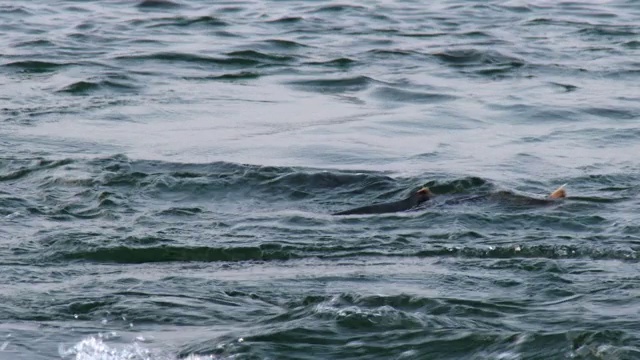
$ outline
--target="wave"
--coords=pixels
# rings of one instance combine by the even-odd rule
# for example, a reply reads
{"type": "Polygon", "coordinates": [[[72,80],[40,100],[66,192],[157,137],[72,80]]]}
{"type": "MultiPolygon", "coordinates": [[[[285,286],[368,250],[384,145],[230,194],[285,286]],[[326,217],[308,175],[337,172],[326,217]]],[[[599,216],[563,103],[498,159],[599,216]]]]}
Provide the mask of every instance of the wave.
{"type": "Polygon", "coordinates": [[[635,26],[611,26],[599,25],[597,26],[591,26],[587,28],[584,28],[578,31],[579,34],[588,35],[592,35],[598,37],[604,36],[609,37],[637,37],[640,33],[635,26]]]}
{"type": "Polygon", "coordinates": [[[17,61],[6,63],[3,66],[11,68],[17,68],[26,73],[43,73],[55,71],[61,68],[69,66],[74,65],[73,63],[64,63],[47,61],[29,60],[24,60],[20,61],[17,61]]]}
{"type": "Polygon", "coordinates": [[[282,49],[291,49],[304,48],[308,47],[308,46],[300,42],[298,42],[290,40],[280,39],[270,39],[268,40],[264,40],[263,43],[271,47],[282,49]]]}
{"type": "MultiPolygon", "coordinates": [[[[37,212],[44,215],[76,216],[81,217],[112,216],[113,207],[123,210],[138,197],[132,199],[126,194],[134,190],[141,196],[174,201],[182,199],[189,209],[207,202],[221,201],[227,203],[260,200],[299,208],[301,200],[309,201],[314,207],[323,206],[328,213],[327,205],[333,203],[335,207],[393,200],[403,197],[414,188],[427,185],[438,197],[434,198],[436,207],[456,203],[471,204],[481,201],[499,205],[508,210],[517,205],[536,205],[535,199],[519,193],[506,191],[495,191],[496,185],[489,180],[477,177],[447,178],[428,174],[406,178],[378,172],[330,170],[287,167],[274,167],[218,162],[206,164],[171,163],[159,161],[130,160],[123,155],[86,161],[66,159],[57,160],[37,159],[26,161],[0,160],[0,183],[12,181],[27,181],[36,183],[39,188],[65,193],[71,201],[47,202],[42,206],[50,209],[37,212]]],[[[608,195],[596,196],[569,192],[574,199],[563,206],[577,211],[601,204],[623,202],[634,197],[633,191],[616,191],[604,189],[608,195]]],[[[612,178],[591,176],[561,180],[574,184],[589,183],[610,186],[617,184],[626,190],[633,178],[628,175],[618,175],[612,178]]],[[[544,196],[557,184],[537,184],[533,191],[544,196]]],[[[180,204],[173,205],[179,209],[180,204]]]]}
{"type": "Polygon", "coordinates": [[[191,164],[127,159],[124,155],[90,160],[57,160],[35,159],[28,161],[0,160],[0,215],[23,214],[22,220],[56,224],[82,222],[101,228],[108,224],[104,233],[71,233],[69,229],[53,227],[37,235],[38,246],[25,252],[31,256],[44,252],[50,261],[85,261],[135,263],[158,262],[213,262],[280,261],[303,258],[342,259],[346,258],[397,257],[431,258],[448,257],[491,259],[520,258],[634,260],[636,256],[635,248],[612,246],[620,238],[635,242],[633,224],[624,221],[625,211],[616,216],[602,212],[604,208],[625,206],[637,196],[633,176],[624,174],[567,179],[577,191],[570,189],[567,201],[550,201],[543,198],[555,187],[540,181],[527,185],[528,192],[502,190],[490,180],[478,177],[451,178],[429,174],[402,178],[384,173],[264,166],[218,162],[207,164],[191,164]],[[369,216],[331,217],[330,213],[352,207],[400,199],[421,186],[428,186],[437,196],[413,211],[369,216]],[[28,192],[14,192],[25,185],[33,189],[28,192]]]}
{"type": "Polygon", "coordinates": [[[260,261],[286,260],[298,257],[294,252],[272,249],[268,246],[260,247],[231,247],[227,248],[205,247],[186,247],[168,246],[144,248],[135,248],[122,246],[107,248],[100,248],[92,250],[63,252],[51,256],[51,260],[81,260],[101,262],[129,263],[176,262],[215,262],[260,261]]]}
{"type": "Polygon", "coordinates": [[[222,58],[198,55],[196,54],[173,52],[157,52],[157,53],[138,55],[124,55],[116,57],[115,60],[128,61],[152,61],[175,62],[179,62],[199,64],[209,64],[225,66],[237,66],[241,67],[248,66],[254,66],[262,63],[258,60],[239,57],[222,58]]]}
{"type": "Polygon", "coordinates": [[[380,87],[373,91],[372,95],[385,101],[425,104],[449,101],[457,99],[457,97],[449,94],[431,93],[412,91],[388,87],[380,87]]]}
{"type": "Polygon", "coordinates": [[[37,158],[29,160],[17,160],[10,158],[8,159],[0,159],[0,181],[17,180],[36,172],[49,170],[64,166],[73,163],[73,160],[69,159],[54,160],[42,158],[37,158]]]}
{"type": "Polygon", "coordinates": [[[291,56],[281,55],[276,55],[268,54],[253,50],[243,50],[239,51],[235,51],[227,53],[226,55],[233,58],[237,58],[254,59],[262,61],[266,60],[274,62],[289,62],[295,60],[296,58],[291,56]]]}
{"type": "Polygon", "coordinates": [[[351,66],[357,63],[357,61],[350,58],[341,57],[343,58],[339,58],[323,61],[318,61],[308,62],[305,64],[310,65],[317,65],[335,67],[341,68],[351,66]]]}
{"type": "Polygon", "coordinates": [[[426,55],[416,51],[401,50],[397,49],[393,50],[385,49],[373,49],[366,52],[366,54],[377,58],[391,58],[414,57],[421,57],[426,55]]]}
{"type": "Polygon", "coordinates": [[[60,344],[58,350],[58,354],[60,358],[68,358],[92,360],[147,360],[151,359],[160,360],[211,360],[211,356],[202,356],[191,354],[185,354],[181,356],[166,351],[146,347],[139,342],[144,342],[145,338],[141,335],[136,337],[136,341],[129,344],[123,344],[117,341],[112,342],[112,337],[116,337],[115,332],[111,333],[88,336],[77,343],[68,347],[60,344]]]}
{"type": "Polygon", "coordinates": [[[464,69],[469,70],[479,75],[484,75],[488,76],[508,73],[521,68],[527,64],[525,60],[511,56],[505,55],[495,51],[483,51],[475,49],[467,49],[463,50],[450,50],[432,54],[433,56],[447,65],[457,69],[464,69]]]}
{"type": "Polygon", "coordinates": [[[636,40],[633,40],[629,41],[622,43],[622,46],[632,49],[640,49],[640,41],[636,40]]]}
{"type": "Polygon", "coordinates": [[[227,73],[219,75],[198,76],[194,76],[184,77],[185,79],[190,80],[199,81],[216,80],[220,80],[224,81],[225,80],[229,81],[242,80],[249,80],[258,78],[264,75],[258,72],[252,71],[241,71],[239,72],[227,73]]]}
{"type": "Polygon", "coordinates": [[[26,48],[35,47],[47,47],[52,48],[56,46],[56,43],[52,41],[44,39],[39,39],[35,40],[29,40],[17,42],[14,46],[17,47],[22,47],[26,48]]]}
{"type": "Polygon", "coordinates": [[[180,3],[168,0],[142,0],[135,6],[142,9],[176,9],[182,7],[180,3]]]}
{"type": "Polygon", "coordinates": [[[355,11],[368,11],[367,7],[359,5],[341,4],[333,4],[331,5],[325,5],[315,8],[310,12],[317,13],[329,12],[332,13],[336,12],[355,11]]]}
{"type": "Polygon", "coordinates": [[[331,349],[333,355],[342,358],[428,358],[433,357],[482,359],[487,358],[518,359],[525,355],[543,358],[569,352],[573,357],[595,352],[614,356],[635,354],[638,349],[625,345],[632,329],[611,331],[607,330],[578,328],[569,333],[563,330],[555,330],[555,324],[567,320],[562,316],[542,331],[532,330],[532,326],[522,325],[522,317],[533,316],[528,299],[507,301],[458,299],[453,297],[424,297],[405,294],[376,296],[341,293],[327,296],[309,296],[286,303],[280,314],[228,333],[215,339],[209,339],[184,346],[180,354],[252,356],[280,353],[304,359],[309,347],[331,349]],[[603,342],[610,345],[602,347],[603,342]]]}
{"type": "Polygon", "coordinates": [[[2,13],[9,14],[14,14],[14,16],[18,16],[31,15],[33,14],[33,12],[23,6],[18,5],[14,5],[2,4],[4,5],[0,5],[0,11],[2,11],[2,13]]]}
{"type": "MultiPolygon", "coordinates": [[[[349,245],[332,245],[316,246],[302,244],[298,245],[273,243],[256,246],[188,246],[166,245],[139,247],[121,245],[117,246],[90,246],[78,238],[73,245],[66,241],[62,243],[52,242],[48,245],[49,249],[48,261],[83,261],[109,263],[124,263],[131,264],[165,262],[230,262],[283,261],[308,258],[315,259],[374,258],[378,259],[387,258],[391,259],[406,258],[453,258],[493,260],[502,259],[579,259],[637,261],[638,257],[637,251],[629,249],[614,249],[572,245],[521,245],[478,247],[465,246],[457,247],[434,247],[428,250],[399,249],[392,246],[374,248],[375,244],[349,245]],[[63,249],[54,250],[55,246],[63,249]]],[[[173,243],[170,239],[153,238],[129,238],[118,241],[119,243],[146,242],[162,242],[173,243]]],[[[478,238],[479,234],[472,233],[471,239],[478,238]]],[[[447,234],[446,239],[452,239],[447,234]]],[[[87,235],[89,239],[93,236],[87,235]]]]}
{"type": "Polygon", "coordinates": [[[325,78],[290,81],[286,83],[302,90],[324,93],[333,93],[356,92],[364,90],[373,84],[378,82],[378,81],[366,76],[357,76],[353,77],[328,79],[325,78]]]}
{"type": "Polygon", "coordinates": [[[216,27],[223,27],[229,25],[228,23],[216,17],[206,15],[208,16],[197,16],[193,17],[179,16],[172,17],[160,18],[149,20],[142,20],[145,22],[149,22],[148,28],[176,26],[177,27],[185,27],[185,28],[197,26],[216,27]]]}
{"type": "Polygon", "coordinates": [[[57,91],[57,92],[78,95],[83,95],[103,90],[114,91],[120,92],[137,90],[138,87],[130,83],[121,81],[109,80],[96,80],[90,81],[79,81],[68,85],[57,91]]]}
{"type": "Polygon", "coordinates": [[[286,16],[266,21],[266,23],[277,24],[290,24],[302,22],[305,18],[298,16],[286,16]]]}

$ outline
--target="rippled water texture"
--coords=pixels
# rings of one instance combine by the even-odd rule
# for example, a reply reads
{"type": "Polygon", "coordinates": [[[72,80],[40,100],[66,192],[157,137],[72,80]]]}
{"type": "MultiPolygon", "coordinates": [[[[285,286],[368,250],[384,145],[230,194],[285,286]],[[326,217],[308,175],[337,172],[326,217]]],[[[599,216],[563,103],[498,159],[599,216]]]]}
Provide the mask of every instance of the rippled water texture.
{"type": "Polygon", "coordinates": [[[640,143],[640,4],[636,1],[195,1],[41,1],[0,2],[0,359],[140,360],[145,359],[640,359],[639,269],[640,143]],[[367,216],[330,216],[335,212],[368,204],[402,199],[424,185],[437,195],[413,211],[367,216]],[[565,182],[570,198],[548,203],[534,202],[565,182]]]}

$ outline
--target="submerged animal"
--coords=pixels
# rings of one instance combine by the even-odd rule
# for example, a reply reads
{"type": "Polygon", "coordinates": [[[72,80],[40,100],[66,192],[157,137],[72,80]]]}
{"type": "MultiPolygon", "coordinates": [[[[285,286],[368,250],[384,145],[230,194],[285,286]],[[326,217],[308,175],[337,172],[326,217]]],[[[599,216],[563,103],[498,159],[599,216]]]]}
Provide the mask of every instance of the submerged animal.
{"type": "Polygon", "coordinates": [[[415,192],[405,199],[393,202],[384,203],[380,203],[356,208],[332,214],[335,215],[371,214],[378,214],[395,212],[406,211],[416,207],[429,199],[434,195],[432,193],[428,188],[424,187],[415,192]]]}
{"type": "Polygon", "coordinates": [[[564,184],[552,192],[547,196],[543,198],[527,196],[527,195],[518,194],[508,191],[500,191],[489,195],[488,198],[495,201],[506,204],[527,206],[529,205],[533,206],[540,205],[547,205],[555,203],[557,200],[565,198],[567,196],[565,188],[566,184],[564,184]]]}
{"type": "MultiPolygon", "coordinates": [[[[423,187],[406,198],[395,202],[381,203],[360,207],[340,212],[334,213],[331,215],[379,214],[406,211],[414,208],[435,196],[428,188],[423,187]]],[[[552,192],[546,198],[537,198],[514,194],[510,192],[499,192],[487,195],[483,195],[461,198],[454,200],[446,201],[449,205],[457,203],[471,202],[489,198],[506,200],[512,202],[533,205],[543,205],[552,203],[559,199],[566,198],[567,194],[565,189],[566,183],[552,192]]]]}

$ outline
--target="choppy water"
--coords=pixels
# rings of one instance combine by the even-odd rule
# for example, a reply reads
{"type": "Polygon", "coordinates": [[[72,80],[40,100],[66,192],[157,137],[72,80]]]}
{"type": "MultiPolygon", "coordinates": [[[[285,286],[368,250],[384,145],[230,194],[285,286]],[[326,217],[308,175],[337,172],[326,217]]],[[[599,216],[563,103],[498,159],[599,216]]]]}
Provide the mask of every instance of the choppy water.
{"type": "Polygon", "coordinates": [[[0,5],[0,359],[6,359],[438,359],[640,359],[639,267],[640,145],[640,3],[634,0],[604,1],[200,1],[4,1],[0,5]],[[400,199],[424,184],[440,195],[416,211],[374,216],[330,217],[329,213],[374,202],[400,199]],[[541,196],[567,182],[570,199],[545,207],[520,202],[518,195],[541,196]],[[481,201],[457,201],[480,196],[481,201]]]}

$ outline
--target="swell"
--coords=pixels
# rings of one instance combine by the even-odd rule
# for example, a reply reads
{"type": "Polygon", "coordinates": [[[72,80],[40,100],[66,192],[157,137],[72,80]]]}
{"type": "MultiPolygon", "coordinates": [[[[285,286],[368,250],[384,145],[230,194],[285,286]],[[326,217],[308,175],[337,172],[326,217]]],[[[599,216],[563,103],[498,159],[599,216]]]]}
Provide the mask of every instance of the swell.
{"type": "Polygon", "coordinates": [[[457,96],[439,93],[432,93],[412,91],[388,87],[380,87],[373,92],[373,95],[383,101],[402,102],[423,104],[428,103],[435,103],[454,100],[457,96]]]}
{"type": "Polygon", "coordinates": [[[260,62],[256,60],[239,58],[221,58],[197,55],[195,54],[171,52],[160,52],[156,53],[143,55],[128,55],[118,56],[115,60],[128,61],[152,61],[175,62],[181,62],[186,63],[219,65],[236,66],[253,66],[259,64],[260,62]]]}
{"type": "Polygon", "coordinates": [[[179,8],[183,6],[180,3],[168,0],[142,0],[136,4],[136,7],[143,9],[167,9],[167,10],[179,8]]]}
{"type": "Polygon", "coordinates": [[[282,261],[298,259],[319,259],[334,260],[347,258],[353,260],[372,258],[380,259],[385,258],[395,259],[404,258],[448,258],[494,260],[517,259],[576,259],[637,261],[638,257],[637,251],[629,249],[619,249],[601,248],[583,245],[523,245],[480,247],[435,247],[429,250],[403,249],[374,249],[367,246],[341,245],[316,246],[310,245],[293,245],[273,243],[256,246],[192,246],[165,245],[146,247],[137,247],[120,245],[111,247],[63,244],[53,247],[64,247],[65,249],[49,249],[45,260],[54,262],[83,261],[105,263],[126,263],[131,264],[165,262],[245,262],[282,261]]]}
{"type": "Polygon", "coordinates": [[[491,76],[511,73],[527,65],[526,61],[522,59],[500,53],[496,51],[485,51],[472,48],[471,49],[455,50],[449,50],[432,54],[432,56],[444,64],[454,69],[461,70],[484,76],[491,76]]]}
{"type": "Polygon", "coordinates": [[[42,158],[38,158],[31,160],[0,159],[0,181],[18,180],[34,173],[68,165],[74,162],[70,159],[53,160],[42,158]]]}
{"type": "MultiPolygon", "coordinates": [[[[405,197],[416,188],[427,185],[437,197],[424,205],[435,221],[454,211],[462,211],[469,220],[479,223],[489,223],[493,220],[508,223],[539,223],[563,224],[559,219],[574,211],[573,220],[563,222],[575,231],[593,226],[601,227],[606,221],[590,213],[607,204],[617,204],[633,200],[637,195],[631,174],[599,176],[595,175],[561,180],[572,184],[569,190],[571,201],[545,204],[541,199],[561,182],[530,184],[527,193],[495,190],[497,186],[488,179],[477,177],[450,178],[441,174],[425,174],[409,177],[401,177],[379,172],[330,170],[286,167],[275,167],[218,162],[207,164],[196,164],[130,160],[122,155],[94,160],[58,160],[36,159],[29,161],[0,160],[0,185],[4,182],[9,186],[36,186],[32,193],[16,194],[15,198],[40,198],[31,208],[22,209],[34,214],[66,220],[74,217],[88,219],[92,218],[126,216],[140,206],[152,206],[151,213],[167,215],[171,208],[202,209],[197,215],[208,219],[215,214],[231,214],[239,210],[238,206],[252,206],[254,213],[242,216],[255,216],[271,206],[275,209],[306,210],[320,215],[382,201],[394,201],[405,197]],[[555,214],[526,213],[541,208],[536,205],[550,205],[555,214]],[[485,206],[493,206],[493,214],[485,214],[485,206]],[[514,210],[521,211],[512,218],[506,215],[514,210]],[[41,192],[52,194],[44,197],[33,195],[41,192]]],[[[346,223],[372,221],[366,217],[340,220],[346,223]]],[[[293,225],[295,216],[280,214],[282,221],[293,225]]],[[[398,215],[381,216],[382,223],[392,222],[398,215]]],[[[301,215],[302,222],[309,221],[311,215],[301,215]]]]}
{"type": "Polygon", "coordinates": [[[16,61],[3,64],[4,67],[10,68],[14,68],[26,73],[43,73],[52,72],[64,67],[76,65],[72,63],[62,63],[50,61],[26,60],[22,60],[20,61],[16,61]]]}
{"type": "Polygon", "coordinates": [[[123,155],[91,160],[60,160],[0,161],[0,212],[14,221],[48,224],[23,247],[18,246],[9,252],[27,261],[79,261],[115,263],[283,261],[294,259],[344,259],[380,257],[510,259],[516,258],[634,260],[637,256],[634,244],[639,241],[627,206],[638,196],[633,174],[593,175],[570,179],[569,200],[539,203],[556,185],[538,182],[527,185],[530,193],[500,190],[492,181],[478,177],[451,178],[445,175],[424,174],[420,176],[402,177],[384,173],[264,166],[218,162],[207,164],[172,163],[159,161],[131,160],[123,155]],[[374,203],[399,200],[420,186],[428,186],[436,196],[413,211],[380,215],[333,217],[329,213],[374,203]],[[101,229],[101,233],[76,233],[83,225],[101,229]]]}
{"type": "Polygon", "coordinates": [[[174,262],[213,262],[222,261],[226,262],[245,261],[257,261],[286,260],[296,257],[294,253],[259,247],[218,248],[212,247],[190,247],[167,246],[152,248],[134,248],[123,246],[108,248],[70,252],[53,255],[51,259],[70,260],[84,260],[102,262],[129,263],[174,262]]]}
{"type": "Polygon", "coordinates": [[[301,90],[324,93],[332,93],[355,92],[365,90],[373,84],[380,82],[378,81],[366,76],[356,76],[354,77],[346,77],[329,79],[321,78],[289,81],[287,84],[301,90]]]}
{"type": "MultiPolygon", "coordinates": [[[[610,344],[604,352],[611,354],[634,354],[635,347],[625,345],[633,329],[629,325],[619,322],[623,327],[614,331],[602,330],[597,323],[577,328],[568,333],[561,327],[579,314],[579,310],[569,310],[549,322],[548,315],[555,310],[546,308],[542,312],[532,308],[528,298],[518,298],[505,301],[494,299],[463,299],[444,295],[428,297],[405,294],[389,295],[363,295],[345,292],[329,296],[319,295],[303,296],[283,304],[281,314],[266,317],[243,328],[243,344],[238,342],[236,333],[183,346],[181,354],[266,356],[280,353],[299,358],[309,358],[306,353],[311,345],[317,352],[324,348],[337,357],[355,358],[430,358],[436,355],[443,358],[520,358],[521,354],[542,358],[553,357],[560,353],[589,353],[602,342],[610,344]]],[[[241,299],[251,295],[236,291],[232,296],[241,299]]],[[[562,300],[570,302],[573,297],[566,297],[562,300]]]]}
{"type": "Polygon", "coordinates": [[[114,59],[121,61],[143,61],[141,62],[151,61],[181,63],[207,65],[245,67],[249,66],[286,64],[295,60],[295,57],[284,55],[274,55],[261,52],[254,50],[244,50],[242,51],[236,51],[228,52],[225,57],[219,57],[200,55],[191,53],[171,52],[158,52],[149,54],[131,55],[124,55],[118,56],[114,59]]]}
{"type": "Polygon", "coordinates": [[[95,178],[100,185],[111,187],[155,188],[164,191],[223,191],[227,193],[240,191],[264,194],[268,193],[281,194],[289,192],[307,192],[316,190],[345,188],[349,191],[362,191],[388,188],[393,182],[392,178],[384,175],[370,172],[331,171],[284,167],[274,167],[217,162],[209,164],[189,164],[148,161],[130,161],[123,156],[95,161],[92,166],[96,166],[101,176],[95,178]]]}
{"type": "Polygon", "coordinates": [[[219,18],[206,15],[208,16],[193,16],[195,17],[179,16],[162,18],[149,20],[135,20],[136,24],[140,22],[149,23],[148,28],[154,28],[158,27],[163,28],[171,26],[182,27],[188,28],[198,26],[219,28],[217,27],[223,27],[229,25],[228,23],[219,18]]]}
{"type": "Polygon", "coordinates": [[[114,91],[120,93],[133,91],[139,88],[128,81],[104,79],[103,80],[85,80],[72,83],[62,88],[57,92],[75,95],[84,95],[100,91],[114,91]]]}

